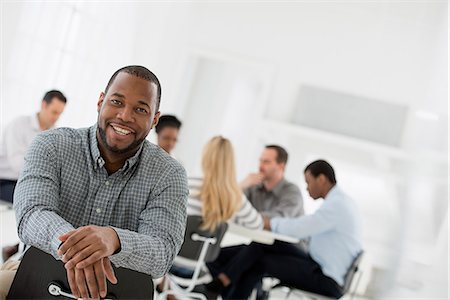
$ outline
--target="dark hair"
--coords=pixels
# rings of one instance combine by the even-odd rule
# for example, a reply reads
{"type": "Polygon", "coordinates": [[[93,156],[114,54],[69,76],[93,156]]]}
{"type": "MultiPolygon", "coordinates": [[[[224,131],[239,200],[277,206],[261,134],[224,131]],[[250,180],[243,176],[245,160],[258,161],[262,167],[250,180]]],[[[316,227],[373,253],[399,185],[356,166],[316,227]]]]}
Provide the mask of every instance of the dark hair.
{"type": "Polygon", "coordinates": [[[50,104],[54,98],[56,98],[62,102],[67,104],[67,100],[63,93],[57,90],[51,90],[47,92],[46,93],[43,98],[42,101],[44,101],[48,104],[50,104]]]}
{"type": "Polygon", "coordinates": [[[288,154],[286,150],[282,147],[277,145],[266,145],[265,148],[268,149],[272,149],[276,151],[277,155],[276,159],[277,163],[282,163],[286,164],[288,160],[288,154]]]}
{"type": "Polygon", "coordinates": [[[153,83],[157,86],[157,98],[156,109],[155,113],[159,110],[161,95],[161,86],[159,81],[155,74],[146,68],[142,66],[134,65],[130,65],[132,66],[128,66],[121,68],[114,73],[110,79],[105,89],[105,94],[107,93],[110,87],[119,73],[124,72],[129,74],[146,80],[153,83]]]}
{"type": "Polygon", "coordinates": [[[160,117],[155,129],[156,133],[159,133],[163,128],[168,127],[172,127],[178,129],[180,129],[182,122],[174,116],[172,115],[163,115],[160,117]]]}
{"type": "Polygon", "coordinates": [[[317,160],[311,163],[305,168],[304,173],[306,173],[306,171],[310,171],[310,172],[314,177],[318,177],[321,173],[322,174],[333,184],[337,184],[336,183],[335,173],[333,168],[329,163],[324,160],[317,160]]]}

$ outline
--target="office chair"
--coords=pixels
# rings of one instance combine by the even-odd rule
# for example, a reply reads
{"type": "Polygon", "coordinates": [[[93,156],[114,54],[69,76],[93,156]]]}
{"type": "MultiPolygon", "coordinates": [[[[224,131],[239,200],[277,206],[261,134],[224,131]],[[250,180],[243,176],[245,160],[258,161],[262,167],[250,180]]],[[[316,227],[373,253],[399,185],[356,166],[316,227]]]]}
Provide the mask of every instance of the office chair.
{"type": "MultiPolygon", "coordinates": [[[[6,299],[75,299],[75,297],[71,294],[63,261],[56,260],[53,256],[34,247],[30,247],[25,253],[22,259],[6,299]]],[[[118,281],[116,285],[107,282],[107,295],[105,299],[153,299],[153,283],[150,275],[145,274],[132,270],[124,268],[117,268],[113,266],[114,271],[118,281]]]]}
{"type": "MultiPolygon", "coordinates": [[[[359,269],[359,265],[362,259],[364,251],[357,254],[344,277],[344,284],[342,288],[342,292],[343,296],[346,294],[350,294],[353,300],[355,292],[359,284],[360,279],[362,275],[362,271],[359,269]],[[350,291],[355,274],[357,277],[356,282],[354,283],[352,291],[350,291]]],[[[304,291],[289,285],[281,282],[272,287],[272,289],[281,288],[288,289],[285,298],[287,300],[292,293],[298,294],[301,298],[308,299],[326,300],[335,299],[323,295],[312,293],[313,292],[304,291]]]]}
{"type": "Polygon", "coordinates": [[[174,268],[165,276],[164,288],[160,295],[160,299],[164,299],[171,294],[180,299],[195,298],[206,300],[206,296],[201,293],[193,292],[194,286],[208,282],[212,279],[207,270],[205,263],[214,261],[218,256],[220,252],[220,243],[227,229],[228,225],[224,223],[219,224],[213,232],[206,231],[201,229],[202,221],[201,216],[188,216],[184,242],[178,255],[174,261],[174,266],[181,267],[191,272],[182,272],[190,274],[182,274],[174,268]]]}

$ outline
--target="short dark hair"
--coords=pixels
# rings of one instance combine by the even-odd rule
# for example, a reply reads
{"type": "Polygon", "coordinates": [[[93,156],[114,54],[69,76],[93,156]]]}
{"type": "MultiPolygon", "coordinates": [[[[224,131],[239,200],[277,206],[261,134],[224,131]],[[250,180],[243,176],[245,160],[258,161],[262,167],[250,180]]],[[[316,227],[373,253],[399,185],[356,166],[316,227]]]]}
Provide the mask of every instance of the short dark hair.
{"type": "Polygon", "coordinates": [[[282,163],[286,164],[288,160],[288,154],[286,150],[282,147],[278,145],[266,145],[265,148],[268,149],[272,149],[276,151],[277,155],[276,159],[277,163],[282,163]]]}
{"type": "Polygon", "coordinates": [[[155,74],[146,68],[142,66],[136,65],[129,65],[131,66],[126,66],[122,68],[121,68],[114,73],[110,79],[105,89],[105,94],[107,93],[110,87],[119,73],[124,72],[137,77],[148,81],[154,83],[157,87],[157,98],[156,109],[155,113],[159,110],[161,95],[161,86],[159,81],[155,74]]]}
{"type": "Polygon", "coordinates": [[[336,184],[336,180],[335,173],[333,168],[327,161],[323,160],[317,160],[311,163],[305,168],[304,173],[306,173],[306,171],[310,171],[310,172],[313,177],[317,177],[321,174],[323,174],[332,184],[336,184]]]}
{"type": "Polygon", "coordinates": [[[67,100],[63,93],[57,90],[51,90],[47,92],[46,92],[42,100],[43,101],[44,101],[48,104],[50,104],[54,98],[56,98],[62,102],[67,104],[67,100]]]}
{"type": "Polygon", "coordinates": [[[178,129],[181,127],[182,123],[179,119],[172,115],[163,115],[160,117],[155,129],[156,133],[159,133],[163,128],[168,127],[172,127],[178,129]]]}

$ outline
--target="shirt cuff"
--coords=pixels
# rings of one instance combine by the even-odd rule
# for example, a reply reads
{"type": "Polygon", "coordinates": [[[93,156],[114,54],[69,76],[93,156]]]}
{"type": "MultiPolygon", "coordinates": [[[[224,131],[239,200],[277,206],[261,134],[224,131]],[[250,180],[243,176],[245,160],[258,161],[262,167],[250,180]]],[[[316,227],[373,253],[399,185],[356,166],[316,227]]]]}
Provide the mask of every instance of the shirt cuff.
{"type": "Polygon", "coordinates": [[[120,250],[118,253],[114,254],[110,257],[111,262],[118,267],[123,266],[125,266],[127,261],[131,254],[132,254],[133,250],[134,241],[132,236],[128,230],[110,226],[116,231],[116,232],[118,236],[120,245],[120,250]]]}
{"type": "Polygon", "coordinates": [[[270,219],[270,223],[271,231],[277,233],[278,233],[278,228],[279,224],[282,219],[283,218],[277,217],[273,218],[270,219]]]}
{"type": "Polygon", "coordinates": [[[57,252],[62,242],[59,239],[60,236],[74,229],[74,227],[69,224],[67,224],[63,226],[57,228],[51,241],[51,249],[53,253],[52,254],[55,258],[60,259],[61,259],[57,252]]]}

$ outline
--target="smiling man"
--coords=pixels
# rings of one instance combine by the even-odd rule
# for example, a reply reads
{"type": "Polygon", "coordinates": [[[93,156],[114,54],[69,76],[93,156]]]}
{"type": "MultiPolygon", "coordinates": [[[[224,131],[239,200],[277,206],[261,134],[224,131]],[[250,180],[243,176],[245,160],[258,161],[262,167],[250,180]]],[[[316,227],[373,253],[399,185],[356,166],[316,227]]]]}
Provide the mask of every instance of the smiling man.
{"type": "Polygon", "coordinates": [[[79,129],[62,128],[40,134],[34,141],[27,155],[24,170],[16,188],[15,205],[19,236],[24,243],[42,249],[65,263],[69,283],[73,294],[77,297],[98,299],[106,295],[106,280],[116,282],[110,263],[148,274],[155,278],[165,274],[179,250],[183,240],[186,217],[187,183],[185,171],[179,163],[158,147],[145,140],[146,136],[158,121],[161,89],[158,79],[152,72],[141,66],[127,66],[116,71],[101,94],[97,105],[98,115],[97,124],[89,128],[79,129]]]}

